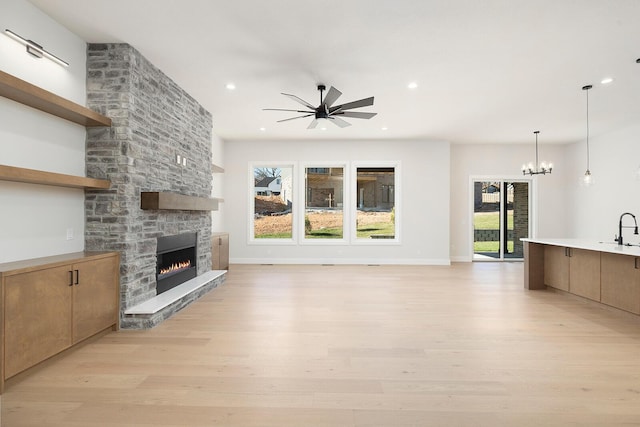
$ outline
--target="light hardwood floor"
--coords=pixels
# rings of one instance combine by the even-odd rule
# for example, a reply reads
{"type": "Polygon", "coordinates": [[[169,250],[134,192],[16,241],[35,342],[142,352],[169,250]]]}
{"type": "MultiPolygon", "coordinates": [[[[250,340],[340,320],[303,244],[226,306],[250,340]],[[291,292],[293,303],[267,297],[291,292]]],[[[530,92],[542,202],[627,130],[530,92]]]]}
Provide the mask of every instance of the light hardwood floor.
{"type": "Polygon", "coordinates": [[[471,263],[446,266],[232,266],[225,284],[153,330],[111,332],[10,383],[2,399],[2,426],[359,426],[493,426],[640,425],[640,322],[637,317],[587,303],[578,298],[552,291],[524,291],[522,263],[471,263]]]}

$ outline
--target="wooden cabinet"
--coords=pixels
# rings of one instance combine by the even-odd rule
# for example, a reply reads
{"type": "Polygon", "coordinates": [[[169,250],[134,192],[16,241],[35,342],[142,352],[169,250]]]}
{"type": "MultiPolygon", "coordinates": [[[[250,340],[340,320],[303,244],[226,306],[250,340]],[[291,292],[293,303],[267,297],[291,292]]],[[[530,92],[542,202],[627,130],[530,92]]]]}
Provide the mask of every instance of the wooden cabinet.
{"type": "Polygon", "coordinates": [[[551,287],[565,291],[569,291],[569,248],[547,245],[544,249],[544,284],[551,287]]]}
{"type": "Polygon", "coordinates": [[[117,330],[119,305],[119,253],[105,253],[77,253],[4,264],[0,264],[0,276],[3,316],[0,330],[2,346],[0,369],[0,391],[5,380],[97,333],[111,327],[117,330]]]}
{"type": "Polygon", "coordinates": [[[545,285],[600,302],[600,252],[559,246],[555,246],[547,245],[544,251],[544,281],[545,285]]]}
{"type": "Polygon", "coordinates": [[[640,315],[640,258],[631,256],[624,256],[607,253],[602,253],[601,258],[601,302],[608,305],[640,315]]]}
{"type": "Polygon", "coordinates": [[[600,301],[600,259],[601,253],[599,252],[581,249],[570,248],[569,255],[569,292],[596,301],[600,301]]]}
{"type": "Polygon", "coordinates": [[[62,266],[6,277],[4,284],[4,372],[4,377],[9,378],[72,345],[71,333],[72,329],[72,299],[70,293],[70,266],[62,266]]]}
{"type": "Polygon", "coordinates": [[[117,284],[119,280],[118,276],[119,262],[114,262],[113,256],[74,264],[72,268],[76,275],[73,288],[73,342],[76,343],[116,324],[118,320],[118,308],[119,297],[117,284]]]}
{"type": "Polygon", "coordinates": [[[229,266],[229,233],[212,233],[212,270],[228,270],[229,266]]]}

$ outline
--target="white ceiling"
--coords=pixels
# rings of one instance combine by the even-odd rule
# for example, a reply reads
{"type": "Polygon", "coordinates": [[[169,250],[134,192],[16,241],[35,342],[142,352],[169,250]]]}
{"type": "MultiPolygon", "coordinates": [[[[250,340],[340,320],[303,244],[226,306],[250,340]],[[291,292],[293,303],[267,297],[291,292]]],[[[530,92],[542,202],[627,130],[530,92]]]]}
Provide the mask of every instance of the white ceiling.
{"type": "Polygon", "coordinates": [[[30,0],[36,6],[88,42],[128,42],[200,102],[213,116],[215,133],[227,141],[246,139],[405,139],[446,140],[455,143],[534,143],[533,130],[540,130],[540,144],[581,141],[586,135],[586,100],[582,85],[594,84],[589,94],[591,136],[640,120],[640,50],[640,0],[328,0],[322,1],[278,0],[30,0]],[[297,114],[261,110],[265,108],[301,108],[279,92],[294,94],[315,105],[319,103],[318,82],[334,86],[344,93],[337,104],[375,95],[375,105],[355,110],[378,112],[371,120],[347,119],[353,126],[342,129],[328,123],[326,130],[307,130],[311,117],[280,123],[275,122],[297,114]],[[599,83],[604,76],[616,79],[607,86],[599,83]],[[224,85],[233,81],[238,89],[229,92],[224,85]],[[415,80],[419,88],[410,91],[406,85],[415,80]]]}

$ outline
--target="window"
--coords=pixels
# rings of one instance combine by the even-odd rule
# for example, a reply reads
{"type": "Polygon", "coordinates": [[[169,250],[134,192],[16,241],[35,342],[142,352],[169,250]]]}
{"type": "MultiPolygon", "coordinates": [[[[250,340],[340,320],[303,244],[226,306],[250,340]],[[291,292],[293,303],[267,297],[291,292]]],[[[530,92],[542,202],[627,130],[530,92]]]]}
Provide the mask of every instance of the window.
{"type": "Polygon", "coordinates": [[[304,221],[305,239],[340,239],[344,238],[343,210],[344,188],[344,167],[338,167],[322,168],[312,167],[305,169],[305,214],[304,221]]]}
{"type": "Polygon", "coordinates": [[[396,239],[396,233],[395,220],[396,216],[395,189],[395,166],[391,167],[371,166],[373,167],[356,167],[356,193],[357,197],[355,201],[356,213],[356,239],[362,240],[389,239],[396,239]]]}
{"type": "Polygon", "coordinates": [[[284,165],[280,166],[260,166],[251,166],[251,172],[253,183],[251,202],[252,209],[251,222],[252,226],[251,234],[252,240],[293,239],[293,167],[284,165]]]}
{"type": "Polygon", "coordinates": [[[396,160],[371,162],[307,163],[298,168],[297,164],[278,163],[268,164],[261,162],[251,163],[249,167],[250,190],[249,195],[249,242],[256,244],[296,244],[343,245],[347,244],[372,245],[399,244],[400,239],[398,201],[400,197],[399,172],[400,164],[396,160]]]}

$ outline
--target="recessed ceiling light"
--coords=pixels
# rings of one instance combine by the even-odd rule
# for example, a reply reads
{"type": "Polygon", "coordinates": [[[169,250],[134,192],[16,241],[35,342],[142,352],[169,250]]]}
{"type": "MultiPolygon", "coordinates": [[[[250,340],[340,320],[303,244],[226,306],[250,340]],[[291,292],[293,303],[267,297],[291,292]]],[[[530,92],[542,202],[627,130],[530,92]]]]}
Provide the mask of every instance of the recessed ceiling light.
{"type": "Polygon", "coordinates": [[[265,127],[260,127],[259,130],[263,132],[267,130],[266,129],[265,127]]]}
{"type": "Polygon", "coordinates": [[[609,77],[602,79],[600,83],[603,84],[608,84],[613,82],[613,78],[609,77]]]}
{"type": "Polygon", "coordinates": [[[326,131],[327,128],[325,127],[321,127],[322,132],[323,131],[326,131]]]}
{"type": "Polygon", "coordinates": [[[229,90],[235,90],[236,88],[235,84],[233,83],[227,83],[226,85],[226,89],[229,90]]]}
{"type": "Polygon", "coordinates": [[[415,82],[410,82],[407,87],[410,89],[416,89],[418,86],[419,85],[415,82]]]}
{"type": "Polygon", "coordinates": [[[388,127],[384,126],[386,127],[382,127],[381,130],[385,131],[388,130],[388,127]]]}

